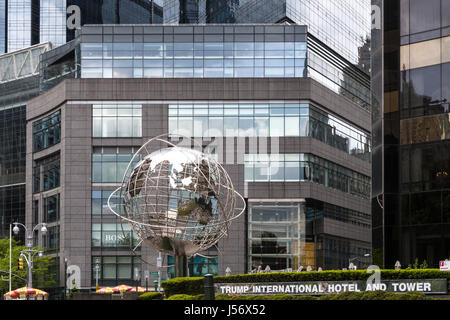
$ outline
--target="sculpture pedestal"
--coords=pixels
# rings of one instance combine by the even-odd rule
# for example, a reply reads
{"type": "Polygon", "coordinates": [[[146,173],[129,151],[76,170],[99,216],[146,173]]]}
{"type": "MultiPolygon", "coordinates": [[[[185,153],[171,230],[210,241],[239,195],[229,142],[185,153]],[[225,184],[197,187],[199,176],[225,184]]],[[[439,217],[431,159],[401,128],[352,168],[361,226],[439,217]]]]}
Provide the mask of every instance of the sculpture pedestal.
{"type": "Polygon", "coordinates": [[[175,255],[175,277],[188,277],[188,260],[186,255],[175,255]]]}

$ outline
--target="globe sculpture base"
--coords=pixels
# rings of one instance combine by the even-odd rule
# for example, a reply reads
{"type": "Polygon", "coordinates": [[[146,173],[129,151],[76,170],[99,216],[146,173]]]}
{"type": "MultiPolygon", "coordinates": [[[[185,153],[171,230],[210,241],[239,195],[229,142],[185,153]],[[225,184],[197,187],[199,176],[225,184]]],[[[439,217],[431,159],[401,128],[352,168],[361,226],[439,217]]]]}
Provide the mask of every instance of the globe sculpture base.
{"type": "Polygon", "coordinates": [[[175,277],[188,277],[188,260],[186,255],[175,255],[175,277]]]}

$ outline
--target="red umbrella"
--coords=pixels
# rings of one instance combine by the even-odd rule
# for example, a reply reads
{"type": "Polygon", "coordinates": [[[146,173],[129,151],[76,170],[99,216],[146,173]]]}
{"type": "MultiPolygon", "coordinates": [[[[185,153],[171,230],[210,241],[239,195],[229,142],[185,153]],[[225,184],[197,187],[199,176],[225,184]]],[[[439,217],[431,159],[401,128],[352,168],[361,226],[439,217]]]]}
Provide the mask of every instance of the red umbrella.
{"type": "Polygon", "coordinates": [[[28,287],[21,287],[23,288],[19,288],[15,290],[13,290],[19,294],[36,294],[36,289],[28,287]]]}
{"type": "Polygon", "coordinates": [[[18,293],[14,291],[11,291],[6,293],[5,292],[4,296],[14,297],[14,298],[19,296],[19,293],[18,293]]]}
{"type": "Polygon", "coordinates": [[[16,298],[16,297],[25,296],[31,294],[37,295],[40,294],[44,296],[48,295],[48,293],[44,291],[41,290],[28,287],[22,287],[6,293],[5,296],[8,296],[16,298]]]}

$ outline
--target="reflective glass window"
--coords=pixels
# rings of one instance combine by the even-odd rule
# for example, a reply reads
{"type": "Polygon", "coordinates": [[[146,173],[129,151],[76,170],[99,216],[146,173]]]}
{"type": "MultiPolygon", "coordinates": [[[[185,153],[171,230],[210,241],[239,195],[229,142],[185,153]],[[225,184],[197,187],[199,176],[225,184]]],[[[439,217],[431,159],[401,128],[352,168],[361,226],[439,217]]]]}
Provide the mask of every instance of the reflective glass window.
{"type": "Polygon", "coordinates": [[[33,192],[36,193],[45,191],[50,190],[56,188],[60,186],[60,157],[59,153],[47,157],[43,159],[40,159],[34,162],[33,171],[33,192]]]}
{"type": "Polygon", "coordinates": [[[142,137],[142,105],[132,104],[97,104],[93,106],[93,137],[105,138],[118,137],[142,137]]]}
{"type": "Polygon", "coordinates": [[[260,182],[269,181],[273,182],[282,181],[308,181],[312,182],[366,199],[370,197],[371,185],[371,180],[369,177],[319,157],[309,154],[292,154],[276,155],[277,157],[260,154],[256,155],[246,155],[245,160],[245,179],[249,182],[260,182]]]}
{"type": "Polygon", "coordinates": [[[336,117],[308,104],[290,104],[226,104],[222,110],[222,105],[206,104],[193,106],[182,104],[169,106],[169,133],[176,133],[196,137],[257,137],[310,136],[347,153],[366,161],[370,161],[371,141],[369,134],[353,126],[348,124],[336,117]]]}
{"type": "Polygon", "coordinates": [[[33,151],[36,152],[47,148],[60,142],[61,138],[61,111],[59,110],[43,118],[34,122],[33,123],[33,151]]]}
{"type": "Polygon", "coordinates": [[[420,32],[432,30],[440,27],[441,15],[441,0],[429,0],[425,1],[419,0],[410,0],[410,33],[412,34],[420,32]]]}

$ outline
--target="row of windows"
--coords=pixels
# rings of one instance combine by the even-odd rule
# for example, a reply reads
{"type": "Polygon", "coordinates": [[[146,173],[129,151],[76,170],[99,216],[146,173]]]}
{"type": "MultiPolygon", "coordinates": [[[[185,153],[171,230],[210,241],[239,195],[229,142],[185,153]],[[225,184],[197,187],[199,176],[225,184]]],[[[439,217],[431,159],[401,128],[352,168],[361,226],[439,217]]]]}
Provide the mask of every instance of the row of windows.
{"type": "Polygon", "coordinates": [[[366,228],[371,228],[371,215],[369,214],[356,211],[316,200],[309,199],[306,201],[305,212],[307,221],[313,221],[319,219],[327,218],[366,228]]]}
{"type": "Polygon", "coordinates": [[[163,68],[167,69],[172,68],[230,68],[234,67],[251,68],[255,67],[259,68],[282,67],[305,67],[305,59],[303,58],[292,59],[282,58],[262,58],[260,59],[241,59],[237,60],[229,59],[210,59],[206,60],[198,59],[162,60],[164,59],[141,60],[126,59],[116,60],[106,59],[100,60],[96,59],[82,60],[83,67],[88,68],[96,68],[98,67],[109,68],[163,68]]]}
{"type": "Polygon", "coordinates": [[[358,129],[347,124],[341,120],[308,104],[287,104],[187,104],[169,105],[169,133],[193,137],[271,137],[294,136],[310,136],[352,155],[370,161],[370,135],[358,129]]]}
{"type": "Polygon", "coordinates": [[[38,120],[33,123],[33,151],[36,152],[42,150],[60,142],[61,138],[61,111],[59,110],[50,115],[38,120]]]}
{"type": "Polygon", "coordinates": [[[128,78],[161,77],[167,78],[182,77],[305,77],[306,42],[262,42],[258,43],[250,42],[222,43],[83,43],[81,47],[82,57],[82,78],[97,78],[124,77],[128,78]]]}
{"type": "Polygon", "coordinates": [[[100,105],[93,105],[93,137],[109,138],[110,137],[142,137],[142,105],[138,104],[104,104],[100,105]]]}
{"type": "Polygon", "coordinates": [[[309,154],[277,154],[271,155],[252,154],[244,156],[245,166],[245,181],[250,182],[285,182],[308,181],[320,184],[324,186],[367,199],[370,197],[370,178],[351,170],[316,156],[309,154]]]}
{"type": "MultiPolygon", "coordinates": [[[[319,219],[323,219],[324,217],[344,222],[369,228],[371,227],[371,215],[363,213],[319,201],[308,199],[304,208],[305,222],[310,222],[319,219]]],[[[253,205],[251,214],[249,216],[249,223],[284,223],[289,222],[291,223],[301,221],[301,217],[297,211],[288,210],[279,205],[274,215],[273,209],[267,209],[264,206],[260,207],[253,205]]]]}
{"type": "Polygon", "coordinates": [[[102,67],[86,68],[82,69],[81,74],[82,78],[223,78],[241,78],[245,77],[254,78],[279,77],[305,77],[305,67],[299,67],[242,67],[221,67],[211,68],[205,67],[177,68],[144,68],[140,67],[128,68],[118,68],[102,67]]]}
{"type": "Polygon", "coordinates": [[[305,42],[224,42],[168,43],[103,43],[81,43],[81,59],[106,59],[110,58],[121,59],[142,59],[203,58],[207,59],[228,58],[306,58],[306,52],[307,46],[305,42]]]}

